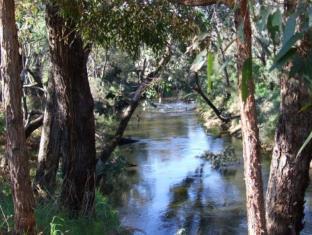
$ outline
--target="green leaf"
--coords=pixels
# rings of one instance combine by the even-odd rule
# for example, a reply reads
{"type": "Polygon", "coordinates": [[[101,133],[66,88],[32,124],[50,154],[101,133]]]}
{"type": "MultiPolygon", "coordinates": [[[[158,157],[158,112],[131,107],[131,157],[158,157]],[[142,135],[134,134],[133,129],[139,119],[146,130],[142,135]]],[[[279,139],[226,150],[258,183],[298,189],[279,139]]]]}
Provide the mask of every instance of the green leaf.
{"type": "Polygon", "coordinates": [[[275,59],[276,63],[277,62],[285,56],[292,47],[293,46],[294,46],[297,41],[301,39],[304,35],[304,33],[302,32],[298,33],[297,33],[292,36],[288,41],[284,43],[282,47],[278,53],[275,59]]]}
{"type": "Polygon", "coordinates": [[[270,13],[270,11],[266,8],[268,7],[261,6],[260,11],[260,18],[256,25],[257,25],[258,29],[260,32],[264,30],[267,23],[268,17],[270,13]]]}
{"type": "Polygon", "coordinates": [[[194,72],[197,72],[202,68],[206,61],[207,50],[206,49],[202,51],[196,56],[196,57],[191,66],[190,70],[194,72]]]}
{"type": "Polygon", "coordinates": [[[272,21],[272,25],[275,26],[280,26],[282,21],[282,15],[280,10],[279,9],[275,11],[273,15],[272,21]]]}
{"type": "Polygon", "coordinates": [[[286,54],[277,60],[276,59],[270,69],[270,71],[274,70],[275,69],[279,69],[283,67],[285,63],[287,63],[292,57],[296,54],[297,50],[296,48],[291,48],[286,54]]]}
{"type": "Polygon", "coordinates": [[[280,27],[282,24],[282,15],[280,11],[281,10],[276,10],[274,13],[268,16],[267,24],[267,28],[270,36],[274,44],[277,44],[278,40],[278,32],[280,31],[280,27]]]}
{"type": "Polygon", "coordinates": [[[304,142],[300,149],[299,150],[296,157],[298,157],[309,143],[311,141],[312,137],[312,130],[311,132],[307,138],[304,142]]]}
{"type": "Polygon", "coordinates": [[[285,26],[283,37],[283,44],[284,44],[294,35],[295,31],[296,24],[297,14],[292,14],[288,19],[285,26]]]}
{"type": "Polygon", "coordinates": [[[248,82],[252,77],[252,60],[253,59],[249,58],[244,61],[242,73],[242,81],[241,86],[242,98],[244,102],[245,102],[249,94],[248,87],[248,82]]]}
{"type": "Polygon", "coordinates": [[[212,77],[214,73],[214,57],[213,53],[209,52],[208,51],[207,58],[207,77],[208,89],[209,93],[212,89],[212,77]]]}

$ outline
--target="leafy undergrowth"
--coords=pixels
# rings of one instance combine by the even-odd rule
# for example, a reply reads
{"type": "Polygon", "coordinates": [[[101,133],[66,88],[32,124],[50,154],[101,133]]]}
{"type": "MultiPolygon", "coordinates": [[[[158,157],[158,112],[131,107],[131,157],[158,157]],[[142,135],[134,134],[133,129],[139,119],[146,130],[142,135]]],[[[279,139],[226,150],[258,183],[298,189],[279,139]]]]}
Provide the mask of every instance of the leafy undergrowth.
{"type": "MultiPolygon", "coordinates": [[[[96,195],[96,215],[90,219],[86,218],[72,218],[64,211],[59,210],[55,202],[51,201],[37,205],[36,212],[36,216],[37,230],[38,234],[62,235],[63,234],[82,235],[89,234],[93,235],[120,234],[121,229],[117,211],[113,210],[109,204],[107,199],[101,193],[97,192],[96,195]]],[[[6,183],[0,183],[0,233],[8,233],[12,232],[13,226],[13,206],[10,188],[6,183]]]]}

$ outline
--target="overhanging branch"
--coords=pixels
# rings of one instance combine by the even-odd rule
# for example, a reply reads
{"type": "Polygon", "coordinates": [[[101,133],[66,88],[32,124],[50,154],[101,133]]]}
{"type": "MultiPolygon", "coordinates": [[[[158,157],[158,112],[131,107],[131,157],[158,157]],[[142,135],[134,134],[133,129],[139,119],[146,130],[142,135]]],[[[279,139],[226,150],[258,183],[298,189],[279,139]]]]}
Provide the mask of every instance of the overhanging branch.
{"type": "Polygon", "coordinates": [[[188,6],[207,6],[217,4],[223,4],[229,7],[233,7],[235,3],[234,0],[169,0],[173,3],[175,3],[188,6]]]}

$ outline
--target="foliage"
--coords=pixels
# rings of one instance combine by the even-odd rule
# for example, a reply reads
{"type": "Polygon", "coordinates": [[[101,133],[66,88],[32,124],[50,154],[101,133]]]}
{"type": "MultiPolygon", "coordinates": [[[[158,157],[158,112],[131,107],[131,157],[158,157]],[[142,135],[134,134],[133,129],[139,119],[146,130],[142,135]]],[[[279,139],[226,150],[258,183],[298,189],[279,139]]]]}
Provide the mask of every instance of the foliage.
{"type": "MultiPolygon", "coordinates": [[[[93,235],[111,234],[117,232],[121,229],[117,212],[111,208],[106,197],[104,197],[98,190],[96,193],[96,214],[94,218],[85,218],[81,217],[75,218],[70,217],[68,213],[59,209],[56,205],[57,201],[50,201],[43,203],[39,203],[36,208],[35,214],[36,212],[37,231],[46,234],[55,234],[59,235],[64,234],[71,234],[75,235],[84,234],[95,234],[93,235]]],[[[1,207],[0,208],[0,231],[12,231],[14,225],[13,220],[13,205],[11,193],[9,186],[1,181],[0,203],[1,207]]]]}
{"type": "MultiPolygon", "coordinates": [[[[33,1],[29,0],[24,0],[22,1],[17,1],[16,8],[16,18],[18,29],[19,36],[19,40],[21,45],[23,58],[23,66],[30,69],[35,70],[38,65],[42,66],[44,76],[43,77],[45,82],[47,79],[47,67],[48,55],[48,41],[45,20],[45,7],[43,2],[38,0],[33,1]]],[[[26,74],[31,83],[34,83],[33,77],[28,74],[26,74]]]]}
{"type": "Polygon", "coordinates": [[[169,1],[159,0],[161,1],[142,1],[138,0],[125,2],[121,0],[103,1],[93,0],[73,2],[69,0],[57,0],[61,6],[64,16],[69,18],[74,21],[86,40],[92,42],[97,42],[105,48],[108,48],[113,45],[117,46],[135,57],[139,56],[139,50],[143,44],[150,48],[155,52],[162,51],[170,40],[178,40],[183,41],[189,37],[196,29],[195,24],[192,23],[194,17],[191,10],[185,8],[172,5],[169,1]]]}

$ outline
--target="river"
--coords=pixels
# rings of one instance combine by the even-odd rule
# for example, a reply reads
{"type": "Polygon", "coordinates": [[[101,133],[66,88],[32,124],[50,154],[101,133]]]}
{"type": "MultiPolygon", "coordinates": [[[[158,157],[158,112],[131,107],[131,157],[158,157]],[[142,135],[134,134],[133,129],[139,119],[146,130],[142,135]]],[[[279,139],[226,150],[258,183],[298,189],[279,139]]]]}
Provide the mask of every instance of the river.
{"type": "MultiPolygon", "coordinates": [[[[204,131],[192,109],[192,105],[180,103],[162,104],[156,109],[140,112],[140,116],[135,115],[126,132],[126,136],[139,140],[137,143],[120,147],[120,154],[126,157],[129,162],[138,165],[128,169],[126,175],[119,180],[116,192],[112,194],[114,204],[118,209],[122,224],[136,230],[135,234],[162,235],[172,235],[183,231],[187,234],[198,234],[208,235],[227,234],[231,235],[240,234],[247,234],[245,199],[245,190],[243,178],[243,165],[223,171],[214,170],[209,163],[197,157],[207,150],[217,153],[223,150],[227,145],[234,146],[236,154],[242,155],[241,144],[240,140],[228,137],[218,137],[204,131]]],[[[302,234],[312,234],[312,187],[309,187],[307,195],[306,214],[306,227],[302,234]]],[[[263,176],[265,183],[268,177],[269,159],[263,161],[263,176]]]]}

